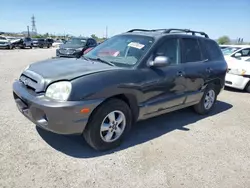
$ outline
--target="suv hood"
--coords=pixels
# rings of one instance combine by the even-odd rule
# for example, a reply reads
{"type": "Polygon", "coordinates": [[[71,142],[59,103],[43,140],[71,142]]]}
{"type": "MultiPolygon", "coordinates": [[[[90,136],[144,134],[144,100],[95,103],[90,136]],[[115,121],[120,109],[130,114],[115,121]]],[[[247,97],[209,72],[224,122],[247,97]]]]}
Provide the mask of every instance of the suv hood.
{"type": "Polygon", "coordinates": [[[31,71],[36,73],[44,78],[46,83],[48,84],[55,81],[62,80],[71,80],[82,76],[99,72],[117,69],[121,69],[118,67],[113,67],[109,65],[103,63],[97,62],[87,61],[83,59],[76,59],[61,58],[57,59],[51,59],[31,64],[27,70],[31,71]]]}
{"type": "Polygon", "coordinates": [[[81,44],[62,44],[61,43],[60,48],[70,48],[75,49],[80,48],[84,48],[85,45],[81,44]]]}

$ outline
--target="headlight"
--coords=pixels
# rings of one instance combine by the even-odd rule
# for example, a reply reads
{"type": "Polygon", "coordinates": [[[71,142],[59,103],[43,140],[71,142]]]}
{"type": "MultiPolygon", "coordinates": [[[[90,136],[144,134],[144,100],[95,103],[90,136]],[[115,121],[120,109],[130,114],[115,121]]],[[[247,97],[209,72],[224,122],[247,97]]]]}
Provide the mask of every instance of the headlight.
{"type": "Polygon", "coordinates": [[[247,72],[246,71],[245,69],[231,69],[229,72],[229,73],[237,75],[243,75],[247,72]]]}
{"type": "Polygon", "coordinates": [[[78,48],[75,50],[80,51],[84,50],[82,49],[84,48],[78,48]]]}
{"type": "Polygon", "coordinates": [[[61,82],[57,82],[52,84],[48,87],[46,91],[45,96],[59,101],[66,101],[68,98],[71,92],[71,90],[72,86],[70,82],[66,81],[59,81],[61,82]]]}

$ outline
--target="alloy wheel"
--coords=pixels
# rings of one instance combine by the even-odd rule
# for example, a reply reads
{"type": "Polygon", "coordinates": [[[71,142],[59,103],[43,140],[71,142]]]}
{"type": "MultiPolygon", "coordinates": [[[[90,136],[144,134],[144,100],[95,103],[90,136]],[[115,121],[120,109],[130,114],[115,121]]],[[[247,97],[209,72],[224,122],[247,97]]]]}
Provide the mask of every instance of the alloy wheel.
{"type": "Polygon", "coordinates": [[[102,122],[100,129],[100,135],[103,141],[106,142],[113,142],[119,138],[120,138],[125,129],[126,125],[126,119],[124,113],[120,111],[116,110],[111,112],[106,116],[102,122]]]}

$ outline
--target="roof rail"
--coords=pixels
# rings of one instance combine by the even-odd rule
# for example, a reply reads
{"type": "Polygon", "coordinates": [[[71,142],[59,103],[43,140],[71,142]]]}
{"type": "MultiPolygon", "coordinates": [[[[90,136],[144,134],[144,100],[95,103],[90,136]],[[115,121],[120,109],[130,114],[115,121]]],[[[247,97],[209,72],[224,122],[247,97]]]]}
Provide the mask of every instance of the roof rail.
{"type": "Polygon", "coordinates": [[[164,33],[172,33],[170,32],[177,33],[191,33],[193,35],[198,34],[202,35],[206,38],[210,38],[209,37],[205,32],[194,31],[189,29],[182,29],[173,28],[169,29],[154,29],[150,30],[142,29],[133,29],[126,32],[137,32],[135,31],[142,32],[153,32],[160,31],[164,33]]]}
{"type": "Polygon", "coordinates": [[[143,32],[152,32],[153,30],[139,29],[134,29],[127,31],[128,33],[131,32],[136,32],[134,31],[143,32]]]}
{"type": "Polygon", "coordinates": [[[181,32],[188,33],[192,33],[192,35],[195,35],[196,33],[204,36],[207,38],[209,38],[209,36],[204,32],[196,31],[188,29],[182,29],[170,28],[172,29],[167,29],[163,32],[166,33],[171,33],[173,31],[181,32]]]}

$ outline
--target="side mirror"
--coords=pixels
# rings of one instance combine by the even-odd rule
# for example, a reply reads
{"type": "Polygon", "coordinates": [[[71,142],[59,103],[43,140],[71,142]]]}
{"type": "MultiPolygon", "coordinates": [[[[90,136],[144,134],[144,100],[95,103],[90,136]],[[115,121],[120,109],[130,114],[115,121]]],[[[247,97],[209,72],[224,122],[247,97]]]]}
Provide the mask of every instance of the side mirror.
{"type": "Polygon", "coordinates": [[[164,56],[157,56],[154,60],[154,61],[149,62],[149,66],[152,67],[164,67],[169,65],[170,63],[170,59],[168,57],[164,56]]]}
{"type": "Polygon", "coordinates": [[[236,57],[241,57],[241,53],[237,53],[233,56],[236,57]]]}

